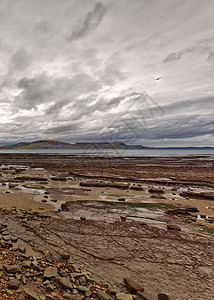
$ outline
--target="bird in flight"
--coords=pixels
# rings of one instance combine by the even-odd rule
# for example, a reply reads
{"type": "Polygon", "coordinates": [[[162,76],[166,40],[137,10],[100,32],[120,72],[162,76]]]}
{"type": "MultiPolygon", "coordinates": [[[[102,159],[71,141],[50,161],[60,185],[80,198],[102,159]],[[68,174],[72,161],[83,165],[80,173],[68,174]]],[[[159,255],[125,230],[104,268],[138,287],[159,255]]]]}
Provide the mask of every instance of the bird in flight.
{"type": "Polygon", "coordinates": [[[154,80],[160,80],[163,76],[159,77],[154,80]]]}

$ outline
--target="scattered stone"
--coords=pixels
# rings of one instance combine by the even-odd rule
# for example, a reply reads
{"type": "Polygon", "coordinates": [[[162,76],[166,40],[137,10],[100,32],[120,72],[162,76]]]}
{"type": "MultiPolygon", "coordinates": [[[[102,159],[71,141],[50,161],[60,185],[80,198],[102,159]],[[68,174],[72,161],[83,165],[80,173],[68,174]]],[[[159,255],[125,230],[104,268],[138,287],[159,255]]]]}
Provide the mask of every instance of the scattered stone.
{"type": "Polygon", "coordinates": [[[128,291],[134,294],[135,294],[139,291],[142,291],[143,293],[144,289],[141,284],[130,278],[124,278],[124,282],[128,291]]]}
{"type": "Polygon", "coordinates": [[[86,217],[85,216],[81,216],[80,219],[81,220],[86,220],[86,217]]]}

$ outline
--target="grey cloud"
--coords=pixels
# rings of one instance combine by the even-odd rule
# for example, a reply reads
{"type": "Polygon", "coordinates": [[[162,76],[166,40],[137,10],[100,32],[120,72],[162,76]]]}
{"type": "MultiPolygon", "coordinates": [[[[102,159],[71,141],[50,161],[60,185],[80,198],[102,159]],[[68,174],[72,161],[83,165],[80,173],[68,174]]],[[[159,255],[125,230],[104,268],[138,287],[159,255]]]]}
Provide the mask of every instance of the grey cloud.
{"type": "Polygon", "coordinates": [[[172,53],[167,56],[164,60],[165,63],[176,61],[180,60],[182,56],[184,53],[180,52],[176,52],[178,53],[172,53]]]}
{"type": "Polygon", "coordinates": [[[75,75],[71,78],[63,77],[56,78],[51,76],[46,73],[43,73],[38,76],[34,78],[21,78],[17,84],[17,87],[22,90],[19,95],[15,97],[14,105],[19,108],[29,110],[37,108],[38,104],[53,102],[55,103],[47,110],[47,114],[48,113],[60,112],[61,109],[75,98],[81,94],[93,92],[95,90],[97,91],[101,87],[99,83],[88,75],[83,73],[75,75]]]}
{"type": "Polygon", "coordinates": [[[75,27],[71,34],[68,38],[69,41],[77,40],[77,39],[81,38],[93,30],[97,28],[97,27],[101,22],[107,10],[105,6],[100,2],[99,2],[97,3],[96,3],[93,9],[94,10],[89,11],[85,18],[76,23],[75,27]]]}
{"type": "Polygon", "coordinates": [[[214,62],[214,51],[210,51],[208,55],[208,56],[207,60],[211,62],[214,62]]]}
{"type": "Polygon", "coordinates": [[[45,134],[58,134],[63,133],[63,135],[65,134],[72,133],[72,132],[77,130],[79,127],[79,125],[74,123],[72,124],[68,124],[64,125],[54,126],[44,131],[45,134]]]}
{"type": "Polygon", "coordinates": [[[22,91],[19,95],[15,97],[14,101],[14,105],[18,108],[23,109],[30,110],[37,107],[38,105],[42,103],[51,101],[54,94],[54,89],[49,77],[44,73],[34,78],[25,78],[20,79],[17,85],[18,88],[23,90],[22,91]]]}
{"type": "MultiPolygon", "coordinates": [[[[212,58],[212,55],[213,51],[210,51],[213,41],[212,39],[203,39],[196,42],[191,46],[185,48],[179,51],[170,53],[163,61],[165,63],[170,63],[175,61],[179,61],[183,56],[189,53],[199,53],[204,54],[208,52],[211,56],[212,58]]],[[[209,55],[208,58],[209,60],[209,55]]]]}
{"type": "Polygon", "coordinates": [[[11,58],[10,63],[10,69],[13,71],[20,71],[24,70],[30,66],[32,62],[31,56],[29,54],[23,47],[15,52],[11,58]]]}

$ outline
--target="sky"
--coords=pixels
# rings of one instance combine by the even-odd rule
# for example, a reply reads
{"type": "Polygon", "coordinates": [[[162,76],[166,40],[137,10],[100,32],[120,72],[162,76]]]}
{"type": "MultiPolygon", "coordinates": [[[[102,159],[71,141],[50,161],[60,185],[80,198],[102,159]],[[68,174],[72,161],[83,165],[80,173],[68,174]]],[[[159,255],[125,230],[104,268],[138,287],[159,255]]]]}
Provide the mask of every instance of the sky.
{"type": "Polygon", "coordinates": [[[56,139],[66,142],[109,142],[120,141],[131,145],[140,144],[147,146],[214,146],[214,0],[208,0],[84,0],[0,0],[0,144],[7,144],[45,139],[56,139]]]}

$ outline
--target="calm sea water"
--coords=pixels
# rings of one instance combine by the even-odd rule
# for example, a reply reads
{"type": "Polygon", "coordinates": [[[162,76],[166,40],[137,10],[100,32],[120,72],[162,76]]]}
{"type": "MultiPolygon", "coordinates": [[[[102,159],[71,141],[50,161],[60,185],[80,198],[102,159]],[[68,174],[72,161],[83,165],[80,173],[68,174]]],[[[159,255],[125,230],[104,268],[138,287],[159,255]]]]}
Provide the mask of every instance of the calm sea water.
{"type": "Polygon", "coordinates": [[[110,157],[140,157],[147,156],[156,157],[179,156],[185,156],[194,155],[192,156],[201,155],[208,155],[214,158],[214,149],[208,150],[196,149],[192,150],[188,149],[152,149],[130,150],[124,150],[120,149],[108,150],[100,150],[88,149],[74,150],[66,149],[56,150],[58,149],[52,150],[48,149],[46,150],[0,150],[0,153],[27,153],[36,154],[34,153],[43,154],[48,154],[71,155],[91,156],[110,157]]]}

